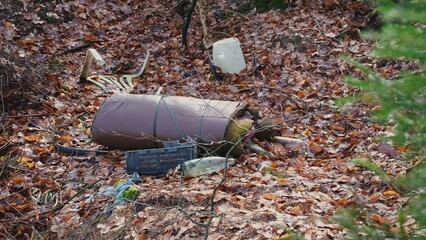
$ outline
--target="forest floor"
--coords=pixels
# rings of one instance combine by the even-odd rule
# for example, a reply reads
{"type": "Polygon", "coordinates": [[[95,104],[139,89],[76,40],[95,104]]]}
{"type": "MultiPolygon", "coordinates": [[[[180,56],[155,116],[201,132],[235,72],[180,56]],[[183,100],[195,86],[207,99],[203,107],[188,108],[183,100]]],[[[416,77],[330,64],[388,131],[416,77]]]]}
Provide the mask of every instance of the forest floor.
{"type": "Polygon", "coordinates": [[[87,48],[63,53],[67,50],[88,42],[105,58],[107,69],[96,68],[98,72],[125,74],[137,72],[142,65],[147,49],[151,54],[151,59],[143,75],[137,79],[132,94],[153,94],[162,85],[165,95],[246,102],[277,123],[283,136],[301,139],[308,143],[310,154],[277,144],[260,143],[274,154],[263,156],[246,150],[229,169],[227,178],[214,196],[214,217],[209,228],[209,239],[269,239],[289,236],[291,231],[303,234],[306,239],[337,239],[345,235],[346,230],[332,220],[338,208],[360,206],[372,212],[371,221],[379,223],[387,222],[393,227],[397,226],[394,216],[404,199],[396,192],[371,172],[355,166],[351,159],[360,156],[375,159],[391,177],[403,173],[409,163],[397,160],[401,150],[377,138],[389,134],[390,126],[382,126],[370,118],[369,111],[377,107],[367,96],[360,103],[338,105],[336,99],[353,95],[359,90],[346,85],[343,80],[346,75],[363,76],[360,72],[341,59],[340,55],[345,54],[365,63],[386,78],[392,78],[397,70],[413,68],[410,63],[371,59],[368,55],[373,44],[360,38],[360,31],[379,26],[371,7],[361,1],[313,1],[309,4],[290,5],[287,9],[258,13],[249,4],[237,6],[238,1],[203,1],[210,43],[233,35],[240,41],[248,68],[239,75],[225,74],[222,81],[213,80],[202,39],[202,28],[197,11],[193,14],[188,33],[188,48],[181,47],[182,19],[175,1],[165,0],[135,1],[55,1],[3,0],[0,9],[0,67],[2,108],[0,150],[0,239],[198,239],[204,236],[206,230],[190,220],[206,222],[209,217],[210,197],[222,178],[223,171],[180,181],[180,174],[173,170],[164,176],[141,176],[136,200],[114,205],[114,198],[102,192],[127,177],[123,151],[117,151],[104,155],[68,156],[55,148],[55,142],[88,148],[100,147],[90,141],[90,126],[99,107],[110,94],[93,85],[77,83],[87,48]],[[267,160],[272,161],[272,170],[258,170],[258,165],[267,160]]]}

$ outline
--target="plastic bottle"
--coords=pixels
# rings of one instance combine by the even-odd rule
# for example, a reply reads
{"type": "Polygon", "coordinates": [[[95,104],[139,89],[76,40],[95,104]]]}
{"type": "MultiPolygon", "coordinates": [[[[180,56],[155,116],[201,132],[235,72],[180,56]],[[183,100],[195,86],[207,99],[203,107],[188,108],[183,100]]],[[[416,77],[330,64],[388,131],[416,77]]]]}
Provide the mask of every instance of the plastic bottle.
{"type": "MultiPolygon", "coordinates": [[[[202,158],[199,158],[187,161],[181,164],[181,168],[184,176],[189,176],[196,177],[202,175],[207,174],[218,171],[224,169],[226,158],[224,157],[206,157],[202,158]]],[[[236,161],[232,158],[228,158],[227,163],[228,167],[236,161]]]]}

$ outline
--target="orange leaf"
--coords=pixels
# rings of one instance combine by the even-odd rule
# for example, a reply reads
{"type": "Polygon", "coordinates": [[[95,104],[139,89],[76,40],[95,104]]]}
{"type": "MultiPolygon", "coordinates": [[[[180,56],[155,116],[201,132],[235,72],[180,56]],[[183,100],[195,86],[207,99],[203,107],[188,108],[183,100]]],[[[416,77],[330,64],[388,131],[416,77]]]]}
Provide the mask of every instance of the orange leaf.
{"type": "Polygon", "coordinates": [[[84,37],[84,41],[87,42],[92,42],[99,41],[99,38],[97,36],[93,35],[88,35],[84,37]]]}
{"type": "Polygon", "coordinates": [[[11,180],[14,184],[18,184],[27,182],[27,179],[24,178],[20,176],[14,176],[11,180]]]}
{"type": "Polygon", "coordinates": [[[50,149],[48,148],[44,148],[38,147],[37,146],[36,151],[38,155],[42,155],[50,152],[50,149]]]}
{"type": "Polygon", "coordinates": [[[337,202],[337,204],[344,207],[345,206],[347,206],[349,201],[347,200],[349,199],[339,199],[337,202]]]}
{"type": "Polygon", "coordinates": [[[34,134],[27,136],[23,136],[23,137],[26,141],[30,141],[31,142],[36,141],[42,138],[45,134],[44,133],[40,133],[38,134],[34,134]]]}
{"type": "Polygon", "coordinates": [[[285,109],[286,112],[289,112],[293,110],[293,107],[291,106],[287,106],[285,109]]]}
{"type": "Polygon", "coordinates": [[[322,147],[321,147],[317,144],[315,142],[311,142],[309,149],[314,155],[316,155],[322,153],[323,151],[322,147]]]}
{"type": "Polygon", "coordinates": [[[264,199],[271,200],[278,200],[278,197],[276,195],[269,193],[267,193],[262,196],[264,199]]]}
{"type": "Polygon", "coordinates": [[[302,91],[300,89],[297,93],[297,96],[301,98],[303,98],[305,95],[306,94],[302,91]]]}
{"type": "Polygon", "coordinates": [[[3,21],[3,25],[7,27],[12,28],[15,26],[14,24],[5,20],[3,21]]]}
{"type": "Polygon", "coordinates": [[[248,183],[244,184],[244,187],[249,188],[255,187],[257,185],[252,183],[251,183],[248,183]]]}
{"type": "Polygon", "coordinates": [[[358,143],[358,139],[356,138],[352,138],[350,142],[350,146],[352,146],[358,143]]]}
{"type": "Polygon", "coordinates": [[[59,139],[67,143],[71,142],[72,141],[72,137],[69,135],[64,135],[59,138],[59,139]]]}
{"type": "Polygon", "coordinates": [[[289,180],[288,180],[284,178],[277,178],[276,181],[280,183],[281,186],[284,186],[289,184],[290,183],[289,180]]]}
{"type": "Polygon", "coordinates": [[[330,128],[337,131],[344,131],[345,129],[346,128],[336,125],[332,124],[331,123],[330,128]]]}
{"type": "Polygon", "coordinates": [[[397,150],[401,152],[406,152],[407,151],[407,147],[409,146],[406,145],[404,146],[397,146],[397,150]]]}
{"type": "Polygon", "coordinates": [[[398,196],[400,195],[396,192],[392,190],[389,190],[382,193],[385,195],[388,196],[398,196]]]}
{"type": "Polygon", "coordinates": [[[16,205],[15,208],[19,210],[23,210],[29,208],[27,209],[31,209],[33,205],[32,206],[32,202],[27,202],[29,203],[18,205],[16,205]]]}
{"type": "Polygon", "coordinates": [[[193,59],[193,64],[196,65],[200,65],[204,62],[203,61],[199,59],[195,59],[194,61],[193,59]]]}
{"type": "Polygon", "coordinates": [[[303,211],[300,206],[296,206],[294,207],[290,207],[286,209],[289,214],[294,215],[299,215],[303,214],[303,211]]]}
{"type": "Polygon", "coordinates": [[[184,96],[185,93],[181,90],[177,90],[175,94],[177,96],[184,96]]]}
{"type": "Polygon", "coordinates": [[[26,45],[33,45],[37,43],[33,40],[31,39],[25,39],[20,41],[23,43],[21,44],[26,45]]]}
{"type": "Polygon", "coordinates": [[[376,214],[373,214],[371,217],[372,220],[377,223],[382,224],[387,223],[387,220],[384,218],[376,214]]]}

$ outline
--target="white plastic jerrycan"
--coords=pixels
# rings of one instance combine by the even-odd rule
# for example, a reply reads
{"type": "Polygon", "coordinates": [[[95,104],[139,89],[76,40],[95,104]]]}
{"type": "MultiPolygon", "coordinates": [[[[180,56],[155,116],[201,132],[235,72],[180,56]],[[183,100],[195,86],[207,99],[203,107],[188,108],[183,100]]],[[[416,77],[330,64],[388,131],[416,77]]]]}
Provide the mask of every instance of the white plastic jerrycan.
{"type": "Polygon", "coordinates": [[[240,73],[246,66],[243,54],[240,46],[240,42],[235,38],[227,38],[213,43],[213,59],[214,65],[220,68],[223,73],[240,73]]]}

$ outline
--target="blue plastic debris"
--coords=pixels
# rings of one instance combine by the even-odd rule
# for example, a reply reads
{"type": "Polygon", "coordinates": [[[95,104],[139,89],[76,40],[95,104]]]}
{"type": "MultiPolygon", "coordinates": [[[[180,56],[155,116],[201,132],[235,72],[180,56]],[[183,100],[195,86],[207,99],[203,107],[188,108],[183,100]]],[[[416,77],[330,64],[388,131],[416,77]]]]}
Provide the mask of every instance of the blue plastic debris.
{"type": "Polygon", "coordinates": [[[144,150],[126,151],[126,170],[128,174],[132,174],[136,172],[142,175],[156,175],[166,173],[168,170],[176,167],[180,164],[186,161],[193,159],[197,157],[196,145],[194,141],[188,141],[188,143],[179,143],[179,141],[167,141],[163,143],[164,148],[148,149],[144,150]]]}

